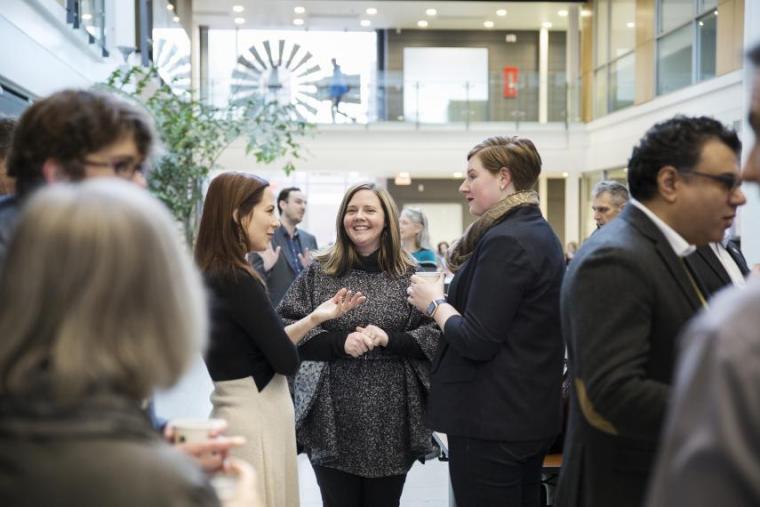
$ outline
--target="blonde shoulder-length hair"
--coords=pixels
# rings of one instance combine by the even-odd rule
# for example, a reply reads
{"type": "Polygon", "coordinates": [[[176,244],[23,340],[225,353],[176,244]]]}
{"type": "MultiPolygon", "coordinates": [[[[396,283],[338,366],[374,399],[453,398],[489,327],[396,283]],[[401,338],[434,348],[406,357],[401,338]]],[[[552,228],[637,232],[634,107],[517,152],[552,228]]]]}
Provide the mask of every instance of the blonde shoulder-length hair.
{"type": "Polygon", "coordinates": [[[173,386],[202,346],[207,332],[206,305],[202,283],[186,248],[180,243],[177,225],[163,205],[143,190],[131,184],[109,179],[70,185],[59,184],[37,192],[26,205],[11,241],[0,280],[0,337],[0,395],[23,396],[44,378],[55,401],[77,401],[92,389],[103,387],[138,401],[150,395],[154,389],[173,386]]]}
{"type": "Polygon", "coordinates": [[[397,206],[387,190],[372,183],[360,183],[348,189],[340,205],[336,220],[336,231],[337,237],[334,244],[315,256],[316,260],[320,263],[323,271],[330,276],[341,276],[348,272],[359,261],[359,255],[345,230],[343,222],[350,201],[357,192],[364,190],[373,192],[378,198],[385,216],[385,224],[381,234],[378,261],[380,267],[383,272],[396,276],[402,276],[416,265],[410,256],[402,249],[400,235],[397,206]]]}

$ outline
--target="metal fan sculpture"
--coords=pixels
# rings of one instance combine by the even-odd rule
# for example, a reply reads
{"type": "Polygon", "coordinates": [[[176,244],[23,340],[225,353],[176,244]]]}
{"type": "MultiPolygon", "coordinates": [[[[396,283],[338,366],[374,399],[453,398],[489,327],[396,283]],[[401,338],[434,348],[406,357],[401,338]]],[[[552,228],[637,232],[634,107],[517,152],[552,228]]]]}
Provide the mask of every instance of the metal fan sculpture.
{"type": "Polygon", "coordinates": [[[190,55],[185,52],[169,39],[157,38],[154,43],[153,48],[153,58],[161,79],[169,85],[176,94],[189,94],[191,87],[191,68],[190,55]]]}
{"type": "MultiPolygon", "coordinates": [[[[256,96],[263,96],[269,100],[275,100],[282,104],[293,104],[295,115],[301,120],[312,121],[316,119],[321,101],[331,101],[330,92],[331,77],[319,78],[323,71],[311,52],[299,44],[280,39],[276,41],[265,40],[260,45],[253,45],[238,57],[237,63],[232,75],[231,94],[233,103],[240,103],[256,96]]],[[[347,82],[355,82],[355,86],[351,87],[342,100],[344,102],[360,103],[359,76],[345,75],[347,82]]]]}

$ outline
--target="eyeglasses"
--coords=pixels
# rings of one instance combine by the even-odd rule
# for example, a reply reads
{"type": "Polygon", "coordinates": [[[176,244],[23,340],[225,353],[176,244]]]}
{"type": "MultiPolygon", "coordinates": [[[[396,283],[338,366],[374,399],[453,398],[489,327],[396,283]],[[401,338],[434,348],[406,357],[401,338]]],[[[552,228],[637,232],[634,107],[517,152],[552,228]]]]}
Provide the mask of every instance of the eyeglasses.
{"type": "Polygon", "coordinates": [[[684,174],[701,176],[717,182],[728,192],[733,192],[742,185],[742,178],[734,174],[729,173],[717,174],[718,175],[695,171],[689,171],[684,173],[684,174]]]}
{"type": "Polygon", "coordinates": [[[110,168],[116,176],[129,179],[133,177],[136,172],[144,172],[146,166],[145,162],[137,162],[130,159],[110,161],[104,162],[85,159],[83,164],[95,167],[106,168],[110,168]]]}

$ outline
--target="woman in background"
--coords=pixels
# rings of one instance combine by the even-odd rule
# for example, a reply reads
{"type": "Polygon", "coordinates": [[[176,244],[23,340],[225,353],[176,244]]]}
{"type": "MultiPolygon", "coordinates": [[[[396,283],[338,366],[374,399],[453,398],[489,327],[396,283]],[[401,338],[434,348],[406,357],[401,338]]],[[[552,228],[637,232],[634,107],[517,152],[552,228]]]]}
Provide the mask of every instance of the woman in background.
{"type": "Polygon", "coordinates": [[[294,322],[313,311],[314,304],[342,286],[367,295],[367,302],[351,313],[325,323],[308,333],[299,347],[303,362],[294,381],[298,440],[309,456],[319,484],[324,505],[328,507],[383,507],[398,506],[407,473],[414,461],[431,453],[431,433],[423,421],[429,383],[429,368],[440,334],[434,323],[407,303],[405,290],[414,271],[414,262],[401,248],[396,206],[387,191],[372,184],[360,184],[349,189],[344,197],[336,220],[337,238],[335,244],[319,255],[290,288],[278,309],[285,322],[294,322]]]}
{"type": "Polygon", "coordinates": [[[298,506],[299,498],[293,406],[285,375],[292,375],[297,371],[299,359],[295,343],[316,325],[340,316],[365,300],[362,295],[338,288],[321,304],[285,329],[272,306],[263,281],[244,258],[248,252],[266,250],[279,223],[275,215],[274,196],[267,182],[251,174],[227,172],[217,176],[210,184],[205,202],[196,244],[195,257],[211,292],[211,338],[205,361],[215,387],[211,396],[213,408],[212,416],[226,419],[232,434],[246,436],[247,443],[231,452],[254,465],[265,505],[269,507],[298,506]]]}
{"type": "Polygon", "coordinates": [[[417,262],[422,268],[433,268],[437,265],[435,253],[430,249],[430,243],[427,218],[422,211],[416,208],[404,208],[401,213],[399,220],[400,233],[403,247],[417,262]]]}
{"type": "Polygon", "coordinates": [[[0,501],[3,505],[120,506],[215,506],[220,504],[201,469],[186,456],[171,448],[151,426],[140,405],[157,388],[166,389],[177,382],[205,341],[207,323],[201,280],[183,246],[179,244],[175,221],[160,203],[133,185],[112,180],[100,180],[73,185],[58,184],[40,191],[27,203],[12,239],[0,281],[0,472],[0,501]]]}
{"type": "Polygon", "coordinates": [[[561,244],[540,211],[534,186],[541,171],[541,159],[532,142],[523,138],[492,137],[470,150],[466,177],[460,188],[476,219],[449,253],[449,267],[455,274],[445,300],[441,283],[431,284],[415,276],[409,289],[410,302],[433,317],[444,333],[432,370],[432,385],[429,414],[434,429],[447,434],[450,454],[450,475],[458,507],[520,506],[537,507],[540,503],[540,484],[543,456],[560,429],[560,392],[564,349],[560,327],[560,289],[565,266],[561,244]]]}

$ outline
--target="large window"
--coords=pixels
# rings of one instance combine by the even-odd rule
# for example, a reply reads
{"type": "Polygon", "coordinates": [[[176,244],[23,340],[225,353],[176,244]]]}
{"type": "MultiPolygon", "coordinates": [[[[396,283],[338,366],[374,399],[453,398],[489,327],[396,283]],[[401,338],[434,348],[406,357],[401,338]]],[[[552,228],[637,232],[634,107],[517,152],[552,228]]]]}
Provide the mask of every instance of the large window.
{"type": "Polygon", "coordinates": [[[598,117],[632,105],[634,101],[635,77],[634,69],[635,65],[635,0],[601,0],[596,3],[595,21],[597,34],[595,49],[595,91],[594,116],[598,117]]]}
{"type": "Polygon", "coordinates": [[[665,94],[682,88],[703,80],[716,76],[716,52],[717,0],[657,0],[657,95],[665,94]]]}

